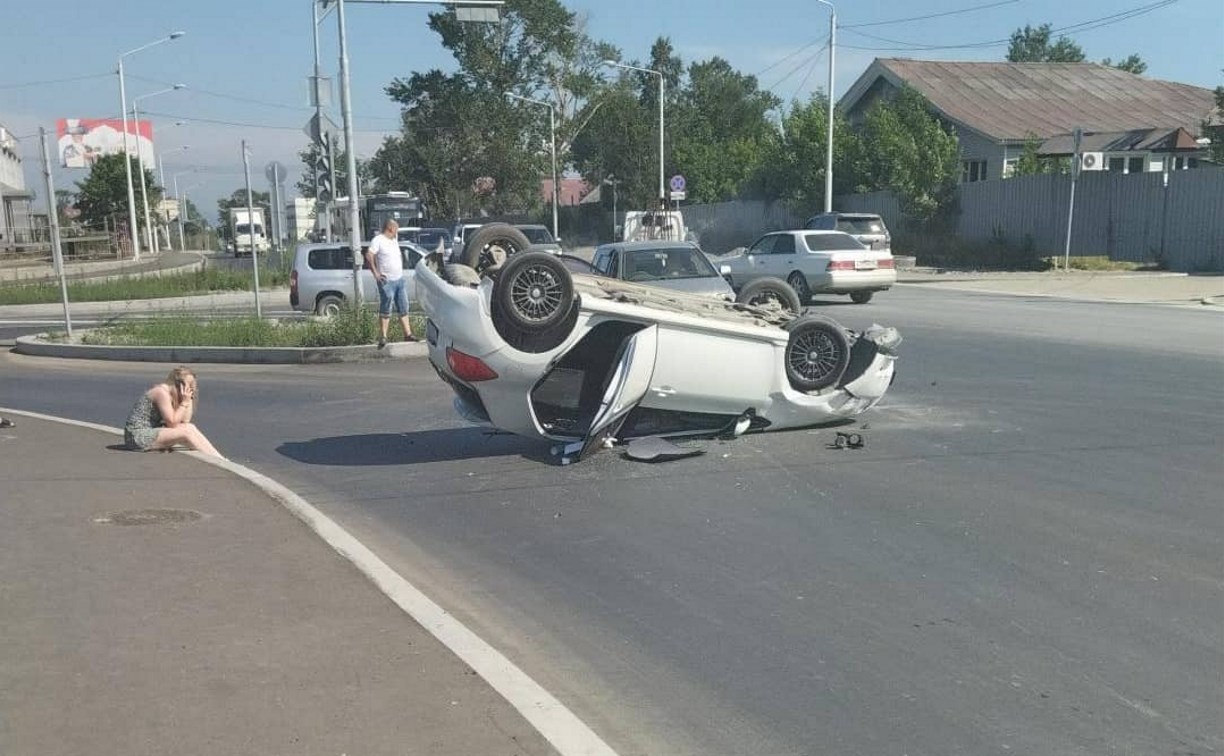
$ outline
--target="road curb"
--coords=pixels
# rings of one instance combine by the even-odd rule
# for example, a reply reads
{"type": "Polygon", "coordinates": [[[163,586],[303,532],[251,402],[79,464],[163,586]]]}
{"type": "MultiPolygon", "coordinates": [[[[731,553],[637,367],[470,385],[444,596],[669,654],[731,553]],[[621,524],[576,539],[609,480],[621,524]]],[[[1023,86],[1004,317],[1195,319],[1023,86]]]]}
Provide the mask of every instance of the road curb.
{"type": "Polygon", "coordinates": [[[934,288],[978,294],[1025,298],[1056,299],[1070,301],[1128,305],[1142,305],[1184,307],[1202,307],[1213,308],[1224,307],[1224,297],[1194,297],[1183,299],[1168,300],[1111,298],[1071,293],[1066,294],[1029,291],[1003,291],[995,289],[972,286],[968,280],[963,285],[959,282],[933,281],[899,281],[895,286],[934,289],[934,288]]]}
{"type": "Polygon", "coordinates": [[[306,348],[282,347],[267,348],[247,347],[195,347],[191,346],[157,347],[92,345],[47,341],[46,334],[18,337],[13,350],[21,355],[71,359],[86,359],[141,362],[179,363],[292,364],[319,364],[397,359],[416,359],[428,356],[427,346],[422,343],[390,343],[382,348],[372,345],[306,348]]]}
{"type": "MultiPolygon", "coordinates": [[[[241,464],[191,451],[182,451],[199,461],[227,471],[247,481],[295,516],[337,553],[352,564],[389,599],[470,667],[514,708],[564,756],[617,756],[615,751],[570,710],[520,668],[468,628],[396,571],[337,523],[286,486],[241,464]]],[[[95,430],[122,437],[123,430],[113,427],[33,412],[0,407],[0,412],[95,430]]]]}

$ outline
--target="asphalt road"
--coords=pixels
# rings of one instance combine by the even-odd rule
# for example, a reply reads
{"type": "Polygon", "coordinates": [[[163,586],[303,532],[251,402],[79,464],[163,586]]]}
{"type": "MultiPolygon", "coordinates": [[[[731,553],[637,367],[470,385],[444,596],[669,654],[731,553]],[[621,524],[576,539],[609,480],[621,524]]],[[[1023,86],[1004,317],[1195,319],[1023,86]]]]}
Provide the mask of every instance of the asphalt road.
{"type": "MultiPolygon", "coordinates": [[[[543,444],[465,427],[452,415],[449,393],[424,362],[274,368],[202,366],[200,424],[226,454],[294,487],[539,680],[623,754],[966,754],[1211,754],[1224,750],[1224,502],[1224,319],[1212,311],[1037,300],[901,287],[863,307],[831,302],[823,309],[854,328],[877,321],[899,327],[905,337],[896,385],[883,404],[865,416],[866,449],[833,451],[830,430],[794,431],[707,443],[705,456],[656,466],[631,462],[610,451],[574,467],[557,467],[543,444]]],[[[0,355],[0,404],[118,425],[144,385],[160,378],[161,366],[60,361],[0,355]]]]}

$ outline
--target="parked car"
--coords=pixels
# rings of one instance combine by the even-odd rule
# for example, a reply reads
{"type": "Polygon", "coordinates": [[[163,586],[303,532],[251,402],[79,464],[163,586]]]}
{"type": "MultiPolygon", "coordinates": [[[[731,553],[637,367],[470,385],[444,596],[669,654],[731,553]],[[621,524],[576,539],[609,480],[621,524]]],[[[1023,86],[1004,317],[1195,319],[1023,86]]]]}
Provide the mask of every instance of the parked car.
{"type": "Polygon", "coordinates": [[[402,242],[408,242],[431,252],[436,251],[439,243],[442,242],[445,258],[449,259],[453,249],[453,240],[450,230],[436,227],[408,228],[401,227],[398,231],[398,240],[402,242]]]}
{"type": "Polygon", "coordinates": [[[876,326],[860,334],[824,317],[750,307],[621,280],[570,272],[563,258],[529,251],[509,258],[495,277],[484,277],[465,265],[438,266],[433,257],[416,272],[417,299],[428,317],[426,335],[430,360],[441,378],[455,391],[455,407],[462,417],[518,434],[562,442],[562,461],[576,461],[612,441],[646,436],[733,435],[749,430],[777,430],[831,422],[858,415],[878,402],[891,384],[899,335],[894,329],[876,326]]]}
{"type": "Polygon", "coordinates": [[[453,253],[462,253],[466,248],[466,243],[469,239],[470,234],[483,226],[488,224],[481,222],[465,222],[459,221],[451,232],[453,253]]]}
{"type": "Polygon", "coordinates": [[[853,302],[860,304],[868,302],[876,291],[888,290],[897,280],[893,257],[888,250],[870,250],[850,235],[837,231],[801,230],[774,232],[761,237],[748,247],[718,259],[720,269],[728,278],[733,288],[739,290],[754,280],[763,277],[783,279],[793,288],[802,304],[806,304],[814,293],[849,294],[853,302]]]}
{"type": "Polygon", "coordinates": [[[883,250],[891,252],[891,236],[881,216],[869,213],[854,213],[830,212],[814,216],[806,221],[804,229],[815,230],[834,230],[849,234],[855,238],[867,248],[878,251],[883,250]]]}
{"type": "Polygon", "coordinates": [[[515,224],[515,228],[521,231],[528,240],[534,251],[542,251],[554,254],[562,254],[563,250],[559,239],[555,238],[549,228],[540,224],[515,224]]]}
{"type": "MultiPolygon", "coordinates": [[[[350,247],[339,243],[305,243],[297,246],[290,278],[290,304],[293,309],[323,315],[335,315],[353,293],[353,262],[350,247]]],[[[415,299],[415,269],[419,261],[430,252],[409,242],[400,241],[406,281],[406,291],[409,301],[415,299]]],[[[377,287],[364,255],[369,245],[363,245],[361,280],[363,300],[378,303],[377,287]]]]}
{"type": "Polygon", "coordinates": [[[595,273],[602,276],[646,284],[674,290],[734,300],[736,293],[695,243],[676,241],[640,241],[607,244],[596,248],[591,263],[595,273]]]}

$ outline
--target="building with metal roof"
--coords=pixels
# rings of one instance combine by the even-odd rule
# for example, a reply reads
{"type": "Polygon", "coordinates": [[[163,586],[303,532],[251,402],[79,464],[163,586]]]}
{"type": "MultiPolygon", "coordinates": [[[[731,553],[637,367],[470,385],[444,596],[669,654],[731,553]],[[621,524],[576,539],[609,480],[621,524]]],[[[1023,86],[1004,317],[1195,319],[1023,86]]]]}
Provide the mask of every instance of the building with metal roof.
{"type": "MultiPolygon", "coordinates": [[[[1042,144],[1040,154],[1070,155],[1071,134],[1078,128],[1089,138],[1100,170],[1154,171],[1195,165],[1204,122],[1211,117],[1215,106],[1213,92],[1207,88],[1152,79],[1096,63],[1035,63],[932,61],[877,57],[838,103],[852,125],[860,123],[871,106],[908,84],[926,97],[937,115],[954,130],[960,142],[964,182],[1007,177],[1029,138],[1042,144]]],[[[1081,143],[1081,152],[1089,151],[1089,145],[1081,143]]]]}

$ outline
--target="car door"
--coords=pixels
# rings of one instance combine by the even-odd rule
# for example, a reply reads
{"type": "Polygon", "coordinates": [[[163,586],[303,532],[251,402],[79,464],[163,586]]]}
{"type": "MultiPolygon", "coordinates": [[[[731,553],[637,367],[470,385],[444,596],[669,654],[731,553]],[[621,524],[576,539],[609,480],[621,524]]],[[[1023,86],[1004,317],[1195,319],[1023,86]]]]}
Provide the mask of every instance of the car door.
{"type": "Polygon", "coordinates": [[[769,259],[778,238],[778,234],[769,234],[762,237],[752,244],[744,253],[742,275],[734,275],[734,286],[739,287],[756,278],[769,275],[769,259]]]}
{"type": "Polygon", "coordinates": [[[765,267],[766,275],[786,280],[799,264],[798,252],[795,235],[783,233],[776,235],[776,239],[769,255],[765,256],[766,262],[765,267]]]}
{"type": "Polygon", "coordinates": [[[576,461],[583,459],[603,446],[606,440],[616,436],[628,415],[641,401],[650,389],[657,356],[659,325],[653,324],[638,331],[622,342],[615,360],[615,365],[605,384],[602,399],[583,442],[576,461]]]}

